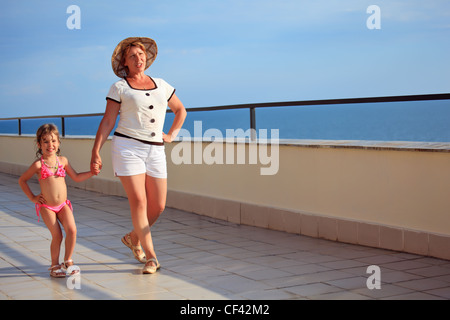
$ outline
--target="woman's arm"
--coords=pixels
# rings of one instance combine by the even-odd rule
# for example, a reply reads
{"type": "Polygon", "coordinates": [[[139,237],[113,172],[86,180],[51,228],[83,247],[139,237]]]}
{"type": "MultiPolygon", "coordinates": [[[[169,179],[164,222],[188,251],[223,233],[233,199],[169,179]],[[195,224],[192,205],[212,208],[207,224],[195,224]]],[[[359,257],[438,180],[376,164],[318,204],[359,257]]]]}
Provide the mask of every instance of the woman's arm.
{"type": "Polygon", "coordinates": [[[175,115],[172,126],[167,134],[163,133],[163,140],[168,143],[172,142],[176,137],[183,124],[187,114],[186,110],[184,106],[177,96],[174,93],[168,104],[170,109],[172,110],[175,115]]]}
{"type": "Polygon", "coordinates": [[[96,175],[100,172],[102,165],[100,154],[100,150],[114,127],[120,108],[120,103],[108,99],[105,112],[97,132],[95,141],[92,149],[91,164],[91,172],[96,175]]]}

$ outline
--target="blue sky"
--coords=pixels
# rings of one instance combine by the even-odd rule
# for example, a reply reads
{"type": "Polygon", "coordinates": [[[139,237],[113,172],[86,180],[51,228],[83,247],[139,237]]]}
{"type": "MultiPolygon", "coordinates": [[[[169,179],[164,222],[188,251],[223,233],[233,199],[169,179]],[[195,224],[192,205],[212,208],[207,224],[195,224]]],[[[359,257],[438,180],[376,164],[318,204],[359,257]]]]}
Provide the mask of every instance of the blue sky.
{"type": "Polygon", "coordinates": [[[0,67],[2,74],[0,85],[1,108],[0,117],[93,113],[104,112],[105,98],[111,84],[118,79],[112,71],[110,60],[112,52],[119,41],[129,36],[147,36],[156,40],[159,51],[157,59],[147,72],[151,76],[164,78],[177,89],[177,94],[187,107],[201,107],[244,103],[450,92],[450,2],[446,0],[322,0],[281,0],[277,1],[257,0],[124,1],[108,0],[22,0],[18,1],[0,0],[0,67]],[[380,7],[381,29],[368,30],[366,20],[372,15],[365,11],[371,4],[380,7]],[[68,30],[66,22],[72,14],[66,12],[70,4],[80,7],[81,29],[68,30]]]}

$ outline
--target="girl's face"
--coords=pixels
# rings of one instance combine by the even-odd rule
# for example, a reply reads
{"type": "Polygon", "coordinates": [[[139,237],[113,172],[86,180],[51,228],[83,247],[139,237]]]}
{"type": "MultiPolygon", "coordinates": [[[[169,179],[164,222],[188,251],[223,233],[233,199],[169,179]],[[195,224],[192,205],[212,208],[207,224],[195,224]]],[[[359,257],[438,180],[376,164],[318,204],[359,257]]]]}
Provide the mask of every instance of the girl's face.
{"type": "Polygon", "coordinates": [[[42,151],[43,156],[51,156],[56,155],[56,154],[59,149],[60,144],[58,136],[52,133],[42,136],[41,140],[38,144],[39,147],[42,151]]]}
{"type": "Polygon", "coordinates": [[[132,46],[126,55],[125,59],[124,66],[128,67],[129,71],[129,75],[131,73],[142,73],[145,71],[146,63],[146,53],[138,46],[132,46]]]}

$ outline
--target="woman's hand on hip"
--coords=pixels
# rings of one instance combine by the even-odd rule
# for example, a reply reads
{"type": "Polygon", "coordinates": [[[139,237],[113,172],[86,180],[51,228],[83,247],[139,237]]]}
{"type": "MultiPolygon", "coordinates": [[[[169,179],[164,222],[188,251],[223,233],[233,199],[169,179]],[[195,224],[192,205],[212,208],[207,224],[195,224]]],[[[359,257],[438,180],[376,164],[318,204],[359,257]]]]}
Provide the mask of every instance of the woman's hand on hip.
{"type": "Polygon", "coordinates": [[[173,141],[172,136],[173,135],[168,135],[163,132],[162,134],[163,140],[166,143],[171,143],[173,141]]]}

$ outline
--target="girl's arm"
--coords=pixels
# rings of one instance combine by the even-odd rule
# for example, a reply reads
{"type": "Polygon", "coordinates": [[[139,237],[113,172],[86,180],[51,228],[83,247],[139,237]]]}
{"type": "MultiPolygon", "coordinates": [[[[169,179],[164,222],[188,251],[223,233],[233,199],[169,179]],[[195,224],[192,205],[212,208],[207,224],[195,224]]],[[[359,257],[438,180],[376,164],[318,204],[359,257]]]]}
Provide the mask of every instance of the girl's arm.
{"type": "Polygon", "coordinates": [[[64,164],[65,169],[70,178],[76,182],[81,182],[90,178],[94,175],[91,171],[84,172],[80,173],[76,172],[70,164],[67,158],[63,157],[61,157],[64,164]]]}
{"type": "Polygon", "coordinates": [[[92,149],[91,164],[91,172],[96,175],[100,172],[102,165],[100,154],[100,150],[114,127],[120,108],[120,103],[108,99],[105,112],[97,132],[95,141],[92,149]]]}
{"type": "Polygon", "coordinates": [[[19,184],[21,188],[25,194],[29,199],[31,201],[34,203],[45,203],[45,199],[43,198],[42,194],[36,195],[32,192],[27,182],[30,179],[40,170],[39,161],[35,161],[21,176],[18,181],[19,184]]]}
{"type": "Polygon", "coordinates": [[[176,137],[183,124],[186,117],[187,113],[184,106],[177,96],[174,93],[168,104],[170,109],[172,110],[175,115],[175,117],[173,121],[173,123],[167,135],[163,133],[163,138],[164,142],[168,142],[169,143],[173,141],[176,137]]]}

